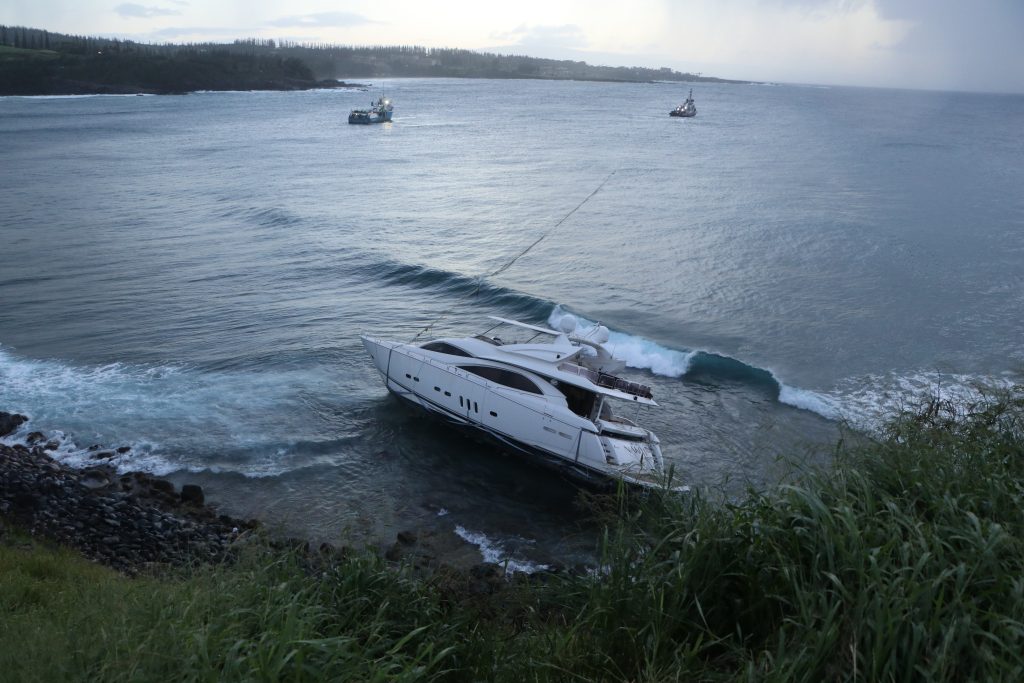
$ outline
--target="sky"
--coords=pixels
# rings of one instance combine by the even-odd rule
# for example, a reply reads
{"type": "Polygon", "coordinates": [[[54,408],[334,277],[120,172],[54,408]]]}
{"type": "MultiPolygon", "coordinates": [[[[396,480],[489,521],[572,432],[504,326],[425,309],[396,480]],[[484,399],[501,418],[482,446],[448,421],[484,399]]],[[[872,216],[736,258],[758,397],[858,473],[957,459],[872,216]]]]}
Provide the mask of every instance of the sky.
{"type": "Polygon", "coordinates": [[[457,48],[622,66],[668,67],[681,71],[741,80],[948,90],[1024,93],[1024,0],[516,0],[510,3],[479,0],[154,0],[4,0],[0,5],[0,24],[27,26],[72,34],[127,38],[148,42],[223,41],[249,37],[355,45],[398,44],[457,48]]]}

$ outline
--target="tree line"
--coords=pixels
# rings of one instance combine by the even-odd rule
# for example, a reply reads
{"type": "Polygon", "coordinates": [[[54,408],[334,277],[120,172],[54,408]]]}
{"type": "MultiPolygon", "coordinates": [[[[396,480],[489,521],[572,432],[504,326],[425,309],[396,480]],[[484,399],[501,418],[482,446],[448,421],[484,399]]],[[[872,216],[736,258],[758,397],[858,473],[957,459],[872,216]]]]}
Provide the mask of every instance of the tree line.
{"type": "Polygon", "coordinates": [[[382,45],[360,46],[316,42],[247,38],[231,42],[143,43],[123,39],[63,34],[35,28],[0,25],[0,47],[16,48],[0,52],[0,94],[55,94],[59,92],[179,92],[194,89],[284,89],[324,86],[323,79],[399,77],[522,78],[637,82],[654,81],[725,81],[720,79],[663,68],[597,66],[582,61],[560,60],[480,52],[454,48],[433,48],[411,45],[382,45]]]}

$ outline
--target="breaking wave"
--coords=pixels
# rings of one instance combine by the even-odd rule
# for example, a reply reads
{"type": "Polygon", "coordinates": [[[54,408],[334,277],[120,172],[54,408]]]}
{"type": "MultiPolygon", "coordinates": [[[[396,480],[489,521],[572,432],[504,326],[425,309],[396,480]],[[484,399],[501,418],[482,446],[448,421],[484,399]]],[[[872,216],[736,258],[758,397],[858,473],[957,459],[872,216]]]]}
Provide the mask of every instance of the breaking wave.
{"type": "MultiPolygon", "coordinates": [[[[810,411],[831,420],[844,420],[856,427],[869,430],[877,429],[892,416],[929,398],[936,397],[966,403],[978,401],[988,392],[1011,387],[1019,378],[1004,376],[997,377],[931,372],[877,374],[841,380],[831,391],[819,391],[786,385],[769,369],[753,366],[735,358],[709,351],[672,349],[646,339],[623,332],[611,331],[606,346],[613,355],[631,367],[669,378],[685,378],[692,381],[735,381],[763,390],[781,403],[800,409],[810,411]]],[[[568,311],[557,304],[546,319],[555,330],[568,311]]],[[[594,327],[595,322],[577,316],[579,328],[594,327]]]]}

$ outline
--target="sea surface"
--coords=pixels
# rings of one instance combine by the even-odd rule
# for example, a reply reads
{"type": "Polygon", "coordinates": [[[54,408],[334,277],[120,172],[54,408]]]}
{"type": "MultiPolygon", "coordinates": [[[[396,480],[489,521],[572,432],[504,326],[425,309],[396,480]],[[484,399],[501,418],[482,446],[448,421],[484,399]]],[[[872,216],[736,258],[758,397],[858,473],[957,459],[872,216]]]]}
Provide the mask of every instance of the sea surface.
{"type": "Polygon", "coordinates": [[[208,498],[232,515],[258,518],[276,529],[334,543],[389,541],[402,528],[454,531],[516,569],[587,560],[596,538],[571,483],[417,415],[390,396],[358,340],[360,332],[402,340],[479,332],[490,314],[552,325],[566,312],[611,328],[614,353],[628,362],[627,377],[651,385],[659,405],[638,417],[657,432],[679,480],[730,497],[824,466],[845,429],[870,433],[897,409],[929,394],[969,399],[980,391],[1020,381],[1024,358],[1024,96],[767,85],[695,85],[696,119],[669,118],[689,85],[410,79],[374,82],[369,90],[217,93],[143,97],[0,98],[0,409],[29,414],[29,427],[64,439],[59,458],[86,466],[91,445],[132,447],[115,464],[204,485],[208,498]],[[395,102],[395,120],[382,126],[350,126],[345,117],[383,93],[395,102]]]}

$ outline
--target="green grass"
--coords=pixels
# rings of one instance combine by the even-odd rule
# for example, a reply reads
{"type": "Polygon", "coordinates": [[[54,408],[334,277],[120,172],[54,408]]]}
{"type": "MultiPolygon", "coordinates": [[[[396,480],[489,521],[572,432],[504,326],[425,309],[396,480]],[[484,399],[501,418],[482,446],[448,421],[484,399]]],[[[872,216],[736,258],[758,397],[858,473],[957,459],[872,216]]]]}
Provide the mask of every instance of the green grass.
{"type": "Polygon", "coordinates": [[[127,579],[67,553],[17,539],[0,542],[0,666],[7,680],[107,680],[608,681],[742,680],[757,681],[887,680],[900,681],[1024,680],[1024,395],[1018,392],[966,407],[935,401],[894,421],[885,434],[867,445],[838,448],[833,468],[728,505],[699,497],[599,500],[595,512],[608,520],[599,572],[513,585],[492,596],[467,593],[459,575],[440,574],[426,581],[368,555],[353,555],[324,566],[253,543],[235,565],[200,568],[160,577],[127,579]]]}
{"type": "Polygon", "coordinates": [[[175,576],[129,579],[87,562],[69,552],[20,543],[0,547],[0,666],[6,680],[270,680],[429,680],[441,670],[437,664],[449,654],[437,642],[450,639],[443,624],[438,626],[436,602],[425,587],[385,568],[378,559],[364,555],[314,576],[295,555],[254,545],[235,566],[197,569],[175,576]]]}

